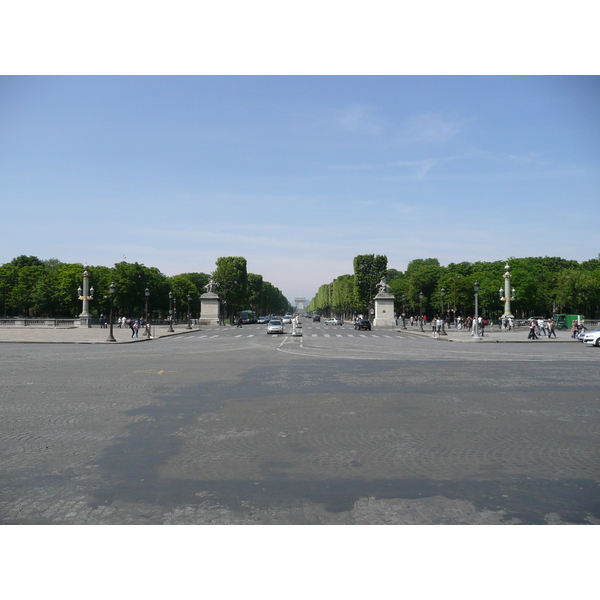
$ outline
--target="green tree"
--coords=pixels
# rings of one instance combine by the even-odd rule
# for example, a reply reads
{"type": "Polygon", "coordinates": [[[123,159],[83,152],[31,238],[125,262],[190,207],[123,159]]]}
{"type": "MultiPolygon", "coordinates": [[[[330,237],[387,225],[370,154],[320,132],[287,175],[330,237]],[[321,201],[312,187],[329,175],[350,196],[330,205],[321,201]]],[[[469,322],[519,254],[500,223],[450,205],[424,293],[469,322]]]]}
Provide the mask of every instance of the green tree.
{"type": "Polygon", "coordinates": [[[238,307],[243,307],[247,300],[247,287],[248,283],[247,266],[247,262],[244,257],[221,257],[216,260],[216,269],[213,275],[214,281],[219,284],[218,293],[221,299],[225,303],[227,314],[233,316],[238,307]]]}
{"type": "Polygon", "coordinates": [[[247,277],[248,278],[247,297],[248,305],[257,315],[261,309],[260,304],[262,295],[263,281],[263,277],[260,275],[249,273],[247,277]]]}
{"type": "Polygon", "coordinates": [[[355,256],[353,261],[355,294],[358,305],[363,308],[368,308],[372,306],[374,297],[377,293],[377,285],[383,276],[385,277],[387,269],[387,256],[382,255],[367,254],[355,256]]]}
{"type": "Polygon", "coordinates": [[[443,271],[439,264],[438,259],[429,258],[427,259],[415,259],[408,264],[405,276],[408,281],[407,288],[407,295],[412,306],[420,306],[420,301],[419,294],[423,292],[423,304],[424,312],[430,312],[427,307],[431,306],[433,313],[439,313],[439,302],[437,301],[439,297],[439,281],[443,271]]]}

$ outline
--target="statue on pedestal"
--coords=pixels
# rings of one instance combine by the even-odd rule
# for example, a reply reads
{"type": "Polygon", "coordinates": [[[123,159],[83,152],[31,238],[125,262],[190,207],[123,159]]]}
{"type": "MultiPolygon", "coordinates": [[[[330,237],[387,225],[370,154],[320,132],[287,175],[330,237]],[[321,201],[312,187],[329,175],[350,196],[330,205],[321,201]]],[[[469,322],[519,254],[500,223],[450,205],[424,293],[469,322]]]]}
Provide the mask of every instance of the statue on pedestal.
{"type": "Polygon", "coordinates": [[[388,285],[385,277],[382,277],[378,285],[379,293],[380,294],[389,294],[391,290],[391,286],[388,285]]]}

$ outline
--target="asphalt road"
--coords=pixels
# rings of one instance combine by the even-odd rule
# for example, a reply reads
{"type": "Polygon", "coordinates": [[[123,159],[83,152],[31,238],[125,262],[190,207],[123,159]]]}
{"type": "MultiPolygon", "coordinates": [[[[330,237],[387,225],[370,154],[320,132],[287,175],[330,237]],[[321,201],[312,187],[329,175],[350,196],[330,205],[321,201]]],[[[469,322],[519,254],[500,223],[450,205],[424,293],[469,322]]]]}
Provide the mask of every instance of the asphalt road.
{"type": "Polygon", "coordinates": [[[136,344],[2,344],[0,374],[0,524],[600,524],[600,350],[580,344],[450,344],[394,331],[355,332],[352,328],[305,324],[302,337],[266,335],[266,326],[216,327],[136,344]]]}

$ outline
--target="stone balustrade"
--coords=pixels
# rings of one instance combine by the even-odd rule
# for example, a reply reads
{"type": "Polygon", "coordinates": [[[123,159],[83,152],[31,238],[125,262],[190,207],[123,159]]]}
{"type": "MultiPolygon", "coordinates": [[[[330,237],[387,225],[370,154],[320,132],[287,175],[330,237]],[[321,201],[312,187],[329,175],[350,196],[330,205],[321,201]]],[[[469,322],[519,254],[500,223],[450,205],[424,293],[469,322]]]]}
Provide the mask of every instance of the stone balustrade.
{"type": "Polygon", "coordinates": [[[2,318],[0,321],[0,327],[31,327],[44,328],[48,327],[59,328],[72,328],[81,326],[78,318],[64,319],[40,318],[2,318]]]}

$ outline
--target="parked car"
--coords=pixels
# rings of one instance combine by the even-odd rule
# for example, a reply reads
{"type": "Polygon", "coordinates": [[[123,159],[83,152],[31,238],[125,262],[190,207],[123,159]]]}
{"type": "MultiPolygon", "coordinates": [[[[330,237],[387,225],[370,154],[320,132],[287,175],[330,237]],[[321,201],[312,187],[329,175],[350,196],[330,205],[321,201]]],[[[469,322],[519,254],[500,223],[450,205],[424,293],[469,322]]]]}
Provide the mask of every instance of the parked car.
{"type": "Polygon", "coordinates": [[[600,327],[590,332],[585,333],[583,340],[584,344],[593,346],[600,347],[600,327]]]}
{"type": "Polygon", "coordinates": [[[332,318],[325,321],[325,325],[343,325],[343,320],[341,320],[336,318],[332,318]]]}
{"type": "Polygon", "coordinates": [[[367,319],[360,319],[355,322],[354,327],[355,330],[371,330],[371,324],[369,320],[367,319]]]}
{"type": "Polygon", "coordinates": [[[284,332],[283,322],[279,319],[271,319],[268,324],[267,329],[267,334],[279,333],[283,334],[284,332]]]}

